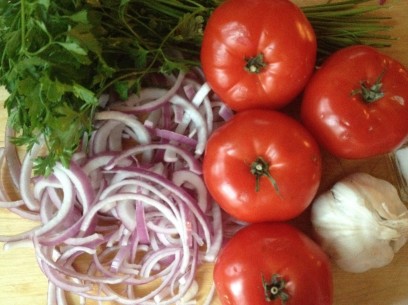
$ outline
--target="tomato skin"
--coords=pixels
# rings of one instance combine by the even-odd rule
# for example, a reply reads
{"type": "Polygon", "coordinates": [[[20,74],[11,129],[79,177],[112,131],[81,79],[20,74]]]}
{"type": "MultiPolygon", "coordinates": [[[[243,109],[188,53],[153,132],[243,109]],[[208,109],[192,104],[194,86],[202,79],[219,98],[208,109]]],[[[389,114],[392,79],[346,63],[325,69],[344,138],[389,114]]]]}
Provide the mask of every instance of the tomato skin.
{"type": "Polygon", "coordinates": [[[351,46],[332,54],[311,79],[305,90],[301,108],[301,117],[304,123],[322,146],[331,153],[339,158],[354,159],[366,158],[390,152],[399,147],[408,139],[408,70],[395,60],[368,46],[351,46]],[[359,89],[362,82],[373,85],[383,72],[382,85],[383,97],[371,103],[365,103],[359,94],[352,94],[353,90],[359,89]]]}
{"type": "Polygon", "coordinates": [[[227,0],[216,9],[210,17],[204,31],[201,52],[201,64],[208,83],[224,102],[236,111],[252,108],[265,108],[276,109],[281,108],[290,102],[302,91],[315,66],[317,45],[314,30],[300,8],[288,0],[227,0]],[[251,73],[245,70],[246,59],[256,56],[263,53],[263,59],[266,65],[259,73],[251,73]]]}
{"type": "Polygon", "coordinates": [[[203,175],[207,188],[214,199],[226,212],[238,219],[248,222],[277,221],[290,219],[296,217],[308,207],[316,194],[320,181],[322,168],[320,151],[318,145],[310,134],[298,121],[278,111],[253,109],[237,113],[234,117],[219,128],[215,130],[208,140],[203,162],[203,175]],[[259,190],[256,192],[256,177],[250,172],[251,164],[259,157],[267,162],[270,174],[275,179],[279,192],[275,188],[268,178],[264,176],[259,179],[259,190]]]}
{"type": "Polygon", "coordinates": [[[237,232],[226,244],[219,254],[214,267],[213,277],[219,299],[223,305],[264,305],[282,304],[279,299],[269,302],[265,301],[265,295],[262,283],[262,275],[268,282],[274,274],[279,274],[286,282],[285,290],[289,297],[285,305],[331,305],[333,301],[333,285],[331,265],[329,259],[319,246],[303,233],[286,223],[260,223],[250,225],[237,232]]]}

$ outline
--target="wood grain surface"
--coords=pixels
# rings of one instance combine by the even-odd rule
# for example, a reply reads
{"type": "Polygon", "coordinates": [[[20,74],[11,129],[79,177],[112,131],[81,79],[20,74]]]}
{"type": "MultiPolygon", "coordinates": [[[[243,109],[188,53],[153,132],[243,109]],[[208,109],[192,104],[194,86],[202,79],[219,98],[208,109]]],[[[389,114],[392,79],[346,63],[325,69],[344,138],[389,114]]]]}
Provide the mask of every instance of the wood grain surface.
{"type": "MultiPolygon", "coordinates": [[[[404,246],[397,254],[391,264],[383,268],[360,274],[345,273],[333,265],[334,277],[334,305],[408,305],[408,246],[404,246]]],[[[0,249],[0,304],[9,305],[45,305],[47,293],[47,280],[38,268],[33,249],[27,248],[0,249]]],[[[325,167],[321,189],[330,187],[337,180],[346,174],[356,171],[364,171],[383,178],[395,184],[395,174],[390,168],[387,155],[363,161],[343,161],[325,154],[325,167]]],[[[384,49],[383,52],[392,56],[408,67],[408,0],[388,0],[389,8],[383,10],[383,14],[393,17],[391,23],[393,27],[391,34],[398,38],[390,49],[384,49]]],[[[0,234],[11,234],[24,231],[36,224],[22,219],[6,210],[0,210],[0,234]]],[[[209,263],[201,267],[196,277],[200,286],[199,305],[203,302],[204,298],[212,283],[211,277],[212,267],[209,263]]],[[[0,88],[0,146],[4,146],[4,132],[7,116],[2,106],[7,94],[4,88],[0,88]]],[[[321,3],[321,0],[295,0],[297,4],[321,3]]],[[[70,301],[70,305],[76,305],[80,302],[74,298],[70,301]]],[[[219,305],[220,301],[216,297],[211,305],[219,305]]],[[[307,230],[307,222],[299,228],[307,230]]],[[[0,179],[8,179],[3,174],[0,179]]],[[[86,304],[97,304],[90,301],[86,304]]]]}

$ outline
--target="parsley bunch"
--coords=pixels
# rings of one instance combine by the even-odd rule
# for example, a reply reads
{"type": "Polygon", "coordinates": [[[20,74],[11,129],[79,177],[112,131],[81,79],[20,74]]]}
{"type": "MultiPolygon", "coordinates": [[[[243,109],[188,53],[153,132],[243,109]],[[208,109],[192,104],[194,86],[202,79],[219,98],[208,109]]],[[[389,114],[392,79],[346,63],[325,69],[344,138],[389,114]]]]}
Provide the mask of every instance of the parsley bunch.
{"type": "Polygon", "coordinates": [[[178,70],[185,70],[193,65],[198,65],[198,55],[204,21],[216,3],[201,1],[199,5],[193,1],[163,0],[109,0],[97,1],[61,0],[57,1],[47,0],[13,0],[0,2],[0,48],[1,52],[0,84],[5,85],[10,94],[5,104],[9,115],[9,122],[19,135],[13,141],[18,145],[24,145],[29,150],[43,136],[47,149],[47,154],[37,159],[34,168],[37,174],[49,174],[58,160],[68,167],[72,155],[78,147],[82,137],[91,132],[93,125],[93,114],[98,109],[100,95],[112,88],[122,98],[126,98],[129,92],[138,90],[145,76],[154,72],[169,73],[178,70]]]}
{"type": "MultiPolygon", "coordinates": [[[[199,64],[199,51],[205,22],[221,0],[18,0],[0,0],[0,85],[5,86],[10,94],[5,103],[9,117],[9,122],[17,134],[13,141],[29,150],[43,137],[48,152],[35,160],[35,174],[49,175],[57,161],[68,167],[71,159],[84,137],[92,133],[94,113],[98,110],[100,96],[105,93],[115,94],[124,99],[132,92],[137,92],[153,73],[170,73],[188,69],[199,64]]],[[[364,17],[366,13],[381,8],[377,5],[356,9],[356,5],[372,0],[345,0],[337,4],[326,4],[302,8],[314,27],[318,36],[321,54],[326,54],[338,48],[361,41],[369,45],[371,40],[388,38],[371,35],[386,28],[377,24],[380,18],[364,17]],[[347,21],[353,19],[353,23],[341,28],[347,21]]]]}

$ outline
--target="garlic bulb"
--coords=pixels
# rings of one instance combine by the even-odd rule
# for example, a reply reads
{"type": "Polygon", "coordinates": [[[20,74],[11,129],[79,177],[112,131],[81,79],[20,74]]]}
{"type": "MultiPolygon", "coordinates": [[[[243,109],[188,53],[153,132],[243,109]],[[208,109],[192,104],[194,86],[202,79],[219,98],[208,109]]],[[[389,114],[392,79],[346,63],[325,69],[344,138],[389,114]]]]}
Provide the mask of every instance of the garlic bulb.
{"type": "Polygon", "coordinates": [[[366,173],[355,173],[338,182],[328,191],[320,195],[312,204],[312,223],[323,249],[339,267],[346,271],[353,272],[362,272],[387,265],[391,262],[396,252],[406,243],[408,234],[408,210],[400,199],[396,188],[390,183],[384,180],[376,178],[366,173]]]}

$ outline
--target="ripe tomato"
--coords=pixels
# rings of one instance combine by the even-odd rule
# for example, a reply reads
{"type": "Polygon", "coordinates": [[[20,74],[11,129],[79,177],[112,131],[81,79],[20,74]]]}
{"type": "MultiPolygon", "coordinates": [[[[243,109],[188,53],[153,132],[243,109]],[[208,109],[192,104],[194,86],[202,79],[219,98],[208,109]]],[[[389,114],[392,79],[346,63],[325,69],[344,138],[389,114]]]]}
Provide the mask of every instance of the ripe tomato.
{"type": "Polygon", "coordinates": [[[288,224],[282,223],[261,223],[250,225],[242,229],[232,237],[221,251],[214,266],[214,281],[218,296],[223,305],[282,305],[330,305],[333,301],[333,287],[331,266],[328,258],[318,245],[304,234],[288,224]]]}
{"type": "Polygon", "coordinates": [[[214,10],[205,28],[201,51],[201,64],[207,80],[214,91],[233,109],[237,111],[250,108],[267,107],[273,109],[280,108],[287,104],[301,92],[313,71],[316,59],[316,37],[311,25],[299,7],[287,0],[227,0],[214,10]]]}
{"type": "Polygon", "coordinates": [[[213,132],[208,141],[203,162],[203,174],[206,185],[210,193],[213,197],[226,212],[238,219],[248,222],[255,222],[279,220],[287,220],[298,216],[311,202],[317,191],[321,176],[321,156],[317,143],[307,130],[296,120],[278,111],[266,110],[247,110],[237,114],[229,121],[213,132]]]}
{"type": "Polygon", "coordinates": [[[408,138],[408,70],[395,60],[368,46],[351,46],[332,54],[311,79],[305,90],[301,110],[301,116],[304,123],[322,146],[335,156],[342,158],[353,159],[364,158],[387,153],[401,146],[408,138]]]}

